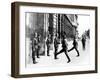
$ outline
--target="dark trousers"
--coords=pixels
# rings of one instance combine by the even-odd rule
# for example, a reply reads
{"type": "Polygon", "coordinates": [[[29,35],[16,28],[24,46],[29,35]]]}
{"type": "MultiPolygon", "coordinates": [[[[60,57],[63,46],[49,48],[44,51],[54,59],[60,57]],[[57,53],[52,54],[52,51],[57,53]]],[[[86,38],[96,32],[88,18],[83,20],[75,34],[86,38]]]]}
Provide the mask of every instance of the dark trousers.
{"type": "Polygon", "coordinates": [[[41,58],[39,56],[39,52],[40,48],[39,46],[36,50],[36,54],[37,58],[41,58]]]}
{"type": "Polygon", "coordinates": [[[83,48],[84,51],[85,49],[85,42],[82,42],[83,48]]]}
{"type": "Polygon", "coordinates": [[[47,47],[47,56],[50,56],[49,51],[50,47],[48,45],[47,47]]]}
{"type": "Polygon", "coordinates": [[[79,56],[79,52],[76,47],[73,46],[69,51],[68,49],[68,52],[73,51],[71,50],[75,49],[77,53],[77,56],[79,56]]]}
{"type": "Polygon", "coordinates": [[[57,49],[59,48],[55,47],[54,46],[55,50],[54,55],[54,59],[56,59],[57,49]]]}
{"type": "Polygon", "coordinates": [[[65,49],[60,50],[56,55],[56,57],[57,59],[57,55],[63,52],[64,52],[68,60],[69,63],[70,61],[70,59],[67,53],[67,50],[65,49]]]}
{"type": "Polygon", "coordinates": [[[34,65],[36,62],[35,55],[35,51],[32,51],[32,58],[34,65]]]}

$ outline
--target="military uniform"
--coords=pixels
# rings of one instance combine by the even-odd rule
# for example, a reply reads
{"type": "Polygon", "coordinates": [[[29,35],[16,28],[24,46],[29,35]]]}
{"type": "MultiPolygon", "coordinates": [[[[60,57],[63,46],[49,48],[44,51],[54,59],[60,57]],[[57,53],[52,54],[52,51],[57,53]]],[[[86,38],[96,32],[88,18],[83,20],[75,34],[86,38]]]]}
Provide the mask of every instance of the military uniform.
{"type": "Polygon", "coordinates": [[[38,38],[34,38],[34,42],[35,52],[38,59],[39,57],[39,44],[38,46],[39,42],[38,44],[38,38]]]}
{"type": "Polygon", "coordinates": [[[46,42],[47,48],[47,56],[50,56],[49,52],[50,48],[50,39],[48,37],[46,42]]]}
{"type": "Polygon", "coordinates": [[[40,46],[40,36],[38,34],[37,41],[37,47],[38,45],[37,50],[37,58],[41,58],[39,56],[39,52],[41,47],[40,46]]]}
{"type": "Polygon", "coordinates": [[[73,47],[69,50],[67,51],[69,52],[73,50],[74,48],[76,50],[77,54],[77,56],[79,56],[79,52],[77,48],[78,48],[78,44],[76,40],[74,38],[73,43],[73,47]]]}
{"type": "Polygon", "coordinates": [[[37,63],[36,62],[35,55],[35,49],[33,39],[32,41],[32,56],[33,64],[37,63]]]}
{"type": "Polygon", "coordinates": [[[54,42],[54,46],[55,50],[54,54],[54,58],[57,59],[56,54],[57,54],[58,46],[59,42],[57,37],[55,37],[54,42]]]}
{"type": "Polygon", "coordinates": [[[68,45],[65,39],[63,37],[61,44],[62,42],[62,48],[56,55],[56,59],[57,57],[57,55],[63,52],[64,52],[68,60],[68,64],[70,61],[70,59],[67,53],[67,47],[68,45]]]}

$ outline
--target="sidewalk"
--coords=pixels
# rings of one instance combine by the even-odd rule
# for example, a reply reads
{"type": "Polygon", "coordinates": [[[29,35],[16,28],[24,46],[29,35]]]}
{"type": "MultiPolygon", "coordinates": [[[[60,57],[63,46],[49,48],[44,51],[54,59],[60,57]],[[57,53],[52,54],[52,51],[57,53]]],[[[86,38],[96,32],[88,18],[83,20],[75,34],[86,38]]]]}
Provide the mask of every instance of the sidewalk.
{"type": "MultiPolygon", "coordinates": [[[[86,42],[86,49],[84,52],[82,49],[82,45],[81,41],[78,41],[78,46],[79,44],[78,49],[80,53],[80,56],[78,57],[76,57],[77,54],[75,50],[74,50],[70,52],[68,52],[69,58],[70,56],[71,62],[69,63],[67,63],[68,60],[64,53],[62,53],[57,56],[59,59],[55,60],[54,57],[54,50],[50,50],[50,56],[45,56],[47,55],[44,56],[40,56],[40,57],[38,60],[36,57],[36,61],[39,62],[37,64],[33,64],[32,62],[32,58],[30,56],[29,61],[30,61],[28,65],[29,66],[36,66],[34,67],[43,66],[54,66],[55,65],[56,66],[61,65],[65,65],[65,64],[69,66],[74,65],[82,65],[86,64],[84,65],[89,64],[90,61],[89,60],[90,56],[89,58],[90,54],[89,49],[90,48],[89,43],[89,41],[86,42]]],[[[68,42],[68,48],[69,50],[72,46],[72,41],[68,42]]],[[[58,50],[59,52],[61,49],[61,45],[60,43],[58,50]]],[[[47,54],[46,51],[44,52],[47,54]]]]}

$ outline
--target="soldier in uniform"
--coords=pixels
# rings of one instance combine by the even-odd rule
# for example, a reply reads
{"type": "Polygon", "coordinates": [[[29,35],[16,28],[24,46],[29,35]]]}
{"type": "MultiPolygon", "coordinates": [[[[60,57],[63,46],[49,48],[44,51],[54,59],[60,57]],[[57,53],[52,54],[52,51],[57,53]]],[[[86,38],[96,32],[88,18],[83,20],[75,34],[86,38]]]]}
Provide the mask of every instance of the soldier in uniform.
{"type": "Polygon", "coordinates": [[[46,41],[47,49],[47,56],[50,56],[49,52],[50,48],[50,36],[49,34],[46,41]]]}
{"type": "Polygon", "coordinates": [[[54,50],[55,48],[54,55],[54,59],[57,59],[56,55],[57,53],[59,41],[58,40],[58,35],[56,33],[54,40],[54,50]]]}
{"type": "Polygon", "coordinates": [[[38,63],[36,62],[35,53],[36,52],[35,49],[34,44],[34,40],[32,38],[32,56],[33,64],[34,64],[38,63]]]}
{"type": "Polygon", "coordinates": [[[41,58],[39,57],[40,45],[40,35],[38,33],[37,40],[37,58],[41,58]]]}
{"type": "Polygon", "coordinates": [[[34,42],[35,49],[37,58],[39,58],[39,46],[38,39],[38,35],[39,34],[35,33],[34,42]]]}
{"type": "Polygon", "coordinates": [[[79,52],[77,48],[78,46],[78,44],[74,36],[73,43],[73,47],[69,50],[67,51],[69,52],[73,50],[74,48],[76,50],[77,54],[77,56],[79,56],[79,52]]]}
{"type": "Polygon", "coordinates": [[[33,43],[35,50],[35,54],[37,57],[38,58],[39,58],[38,47],[38,40],[37,33],[34,33],[33,43]]]}
{"type": "Polygon", "coordinates": [[[62,42],[61,40],[62,45],[62,49],[56,54],[56,59],[57,57],[57,55],[63,52],[64,52],[68,60],[67,64],[68,63],[70,62],[70,59],[67,53],[67,47],[68,45],[65,39],[64,34],[62,37],[62,42]]]}

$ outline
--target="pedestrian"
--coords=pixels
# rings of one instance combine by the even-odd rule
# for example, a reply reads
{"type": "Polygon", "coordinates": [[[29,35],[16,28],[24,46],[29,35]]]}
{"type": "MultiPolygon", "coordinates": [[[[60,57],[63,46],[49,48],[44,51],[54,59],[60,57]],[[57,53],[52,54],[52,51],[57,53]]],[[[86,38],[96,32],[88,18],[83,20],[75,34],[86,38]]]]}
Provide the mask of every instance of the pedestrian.
{"type": "Polygon", "coordinates": [[[81,39],[82,43],[83,50],[85,50],[86,40],[85,36],[82,36],[82,41],[81,39]]]}
{"type": "Polygon", "coordinates": [[[54,40],[54,50],[55,48],[54,55],[54,59],[57,59],[56,55],[57,53],[59,43],[58,39],[58,35],[56,33],[54,40]]]}
{"type": "Polygon", "coordinates": [[[50,48],[50,36],[49,34],[46,41],[47,49],[47,56],[50,56],[49,52],[50,48]]]}
{"type": "Polygon", "coordinates": [[[70,61],[70,59],[67,53],[67,47],[68,45],[66,41],[64,36],[62,36],[62,42],[61,40],[62,45],[62,49],[57,53],[55,57],[57,58],[57,55],[63,52],[64,52],[68,60],[67,63],[71,62],[70,61]]]}
{"type": "Polygon", "coordinates": [[[69,50],[67,51],[69,52],[73,50],[74,48],[76,50],[77,54],[77,56],[79,56],[79,52],[77,48],[78,48],[78,44],[74,36],[73,43],[73,47],[69,50]]]}

